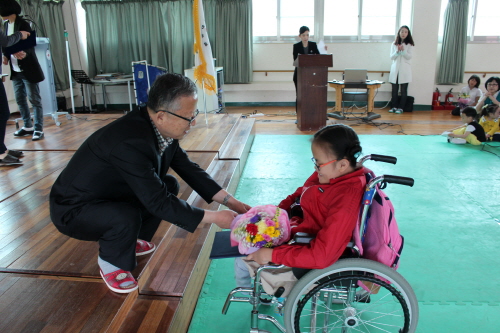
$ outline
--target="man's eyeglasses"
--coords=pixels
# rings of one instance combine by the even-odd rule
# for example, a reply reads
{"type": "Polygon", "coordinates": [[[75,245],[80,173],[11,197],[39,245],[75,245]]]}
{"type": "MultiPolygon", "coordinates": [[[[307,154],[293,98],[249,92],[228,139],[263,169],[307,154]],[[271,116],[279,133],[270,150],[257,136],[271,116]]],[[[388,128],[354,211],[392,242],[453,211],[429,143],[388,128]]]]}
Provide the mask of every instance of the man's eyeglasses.
{"type": "Polygon", "coordinates": [[[157,110],[157,112],[159,112],[161,111],[175,116],[179,118],[183,119],[187,121],[191,124],[195,119],[199,113],[199,109],[195,110],[194,115],[193,117],[189,118],[184,117],[176,114],[172,112],[165,110],[157,110]]]}
{"type": "Polygon", "coordinates": [[[322,167],[335,162],[338,160],[336,159],[331,161],[320,165],[318,165],[314,157],[311,158],[311,159],[317,171],[319,171],[321,167],[322,167]]]}

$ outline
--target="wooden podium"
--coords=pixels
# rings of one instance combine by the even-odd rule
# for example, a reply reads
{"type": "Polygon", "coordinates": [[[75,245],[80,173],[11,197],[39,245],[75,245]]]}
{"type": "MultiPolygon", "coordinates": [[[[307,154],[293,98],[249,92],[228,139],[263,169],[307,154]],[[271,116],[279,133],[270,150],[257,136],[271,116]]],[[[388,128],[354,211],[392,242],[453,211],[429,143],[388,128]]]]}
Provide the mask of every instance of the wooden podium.
{"type": "Polygon", "coordinates": [[[302,131],[318,130],[326,125],[327,113],[327,104],[328,68],[333,66],[332,54],[327,55],[298,55],[298,61],[297,65],[298,69],[297,86],[297,126],[302,131]]]}

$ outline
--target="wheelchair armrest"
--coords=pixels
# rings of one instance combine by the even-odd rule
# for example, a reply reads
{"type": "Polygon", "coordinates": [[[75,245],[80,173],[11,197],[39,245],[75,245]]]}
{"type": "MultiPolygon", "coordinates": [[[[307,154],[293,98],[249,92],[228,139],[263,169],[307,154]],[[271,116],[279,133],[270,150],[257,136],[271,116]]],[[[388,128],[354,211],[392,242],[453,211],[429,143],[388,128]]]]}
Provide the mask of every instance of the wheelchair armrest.
{"type": "Polygon", "coordinates": [[[292,245],[293,244],[309,244],[315,237],[315,235],[312,235],[307,233],[301,232],[297,232],[294,236],[292,245]]]}

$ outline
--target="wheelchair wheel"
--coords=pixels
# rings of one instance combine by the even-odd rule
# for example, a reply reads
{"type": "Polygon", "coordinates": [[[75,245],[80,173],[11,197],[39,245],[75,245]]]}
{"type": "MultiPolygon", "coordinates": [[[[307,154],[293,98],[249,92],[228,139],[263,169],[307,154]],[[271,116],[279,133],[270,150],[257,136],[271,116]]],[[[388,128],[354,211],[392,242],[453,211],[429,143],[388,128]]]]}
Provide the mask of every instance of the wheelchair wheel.
{"type": "Polygon", "coordinates": [[[365,259],[342,259],[330,267],[320,270],[313,270],[300,279],[291,291],[285,303],[284,321],[287,332],[301,333],[318,332],[380,332],[411,333],[415,332],[418,320],[418,303],[415,295],[410,285],[401,275],[392,269],[380,263],[365,259]],[[371,291],[369,292],[359,286],[363,285],[371,291]]]}

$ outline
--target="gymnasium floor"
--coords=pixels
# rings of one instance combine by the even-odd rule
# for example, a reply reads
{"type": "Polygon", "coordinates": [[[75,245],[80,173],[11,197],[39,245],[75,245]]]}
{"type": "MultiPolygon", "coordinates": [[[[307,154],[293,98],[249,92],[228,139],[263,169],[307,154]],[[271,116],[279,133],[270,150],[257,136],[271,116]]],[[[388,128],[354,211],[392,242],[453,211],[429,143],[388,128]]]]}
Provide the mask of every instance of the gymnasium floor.
{"type": "MultiPolygon", "coordinates": [[[[415,184],[412,188],[390,184],[385,191],[394,204],[401,233],[405,236],[405,246],[402,256],[399,271],[411,284],[419,300],[420,316],[417,332],[428,333],[442,333],[499,332],[500,288],[500,248],[497,243],[500,238],[500,148],[498,144],[489,146],[451,145],[442,136],[386,135],[360,135],[364,154],[376,153],[398,157],[397,165],[391,165],[369,161],[366,165],[378,174],[390,174],[415,178],[415,184]]],[[[303,183],[313,170],[310,160],[310,135],[256,135],[255,139],[235,196],[250,205],[277,203],[303,183]]],[[[251,305],[244,303],[232,303],[227,315],[221,315],[221,309],[228,293],[234,286],[232,259],[213,260],[207,275],[190,328],[189,333],[236,332],[249,332],[251,305]]],[[[262,322],[261,329],[280,332],[269,323],[262,322]]]]}

